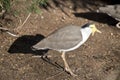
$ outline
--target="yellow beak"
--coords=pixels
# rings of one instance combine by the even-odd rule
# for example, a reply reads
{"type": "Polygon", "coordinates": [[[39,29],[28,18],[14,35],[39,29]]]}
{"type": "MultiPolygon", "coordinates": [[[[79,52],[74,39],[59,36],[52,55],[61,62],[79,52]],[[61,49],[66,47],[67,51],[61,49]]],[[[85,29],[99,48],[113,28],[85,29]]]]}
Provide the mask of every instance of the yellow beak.
{"type": "Polygon", "coordinates": [[[92,24],[93,25],[90,25],[91,30],[92,28],[92,36],[94,36],[95,32],[102,33],[101,31],[96,28],[94,24],[92,24]]]}

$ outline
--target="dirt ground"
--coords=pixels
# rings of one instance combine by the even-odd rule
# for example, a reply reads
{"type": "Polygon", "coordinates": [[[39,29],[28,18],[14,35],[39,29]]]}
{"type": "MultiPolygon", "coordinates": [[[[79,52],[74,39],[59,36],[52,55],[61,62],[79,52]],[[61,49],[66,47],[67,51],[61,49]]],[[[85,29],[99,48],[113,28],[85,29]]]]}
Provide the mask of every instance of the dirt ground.
{"type": "MultiPolygon", "coordinates": [[[[23,23],[28,14],[27,12],[22,12],[17,18],[13,16],[10,14],[6,15],[4,20],[0,20],[4,25],[5,28],[9,28],[11,31],[15,30],[19,31],[19,37],[13,37],[6,33],[1,31],[0,38],[0,80],[120,80],[120,29],[118,29],[113,25],[117,22],[116,21],[110,17],[104,14],[92,12],[90,11],[94,11],[98,5],[91,5],[88,3],[84,3],[87,5],[80,5],[83,4],[82,0],[77,0],[82,3],[81,4],[76,1],[76,4],[80,4],[75,6],[76,5],[72,3],[74,2],[67,1],[57,0],[61,2],[55,2],[49,1],[50,3],[49,7],[41,9],[42,13],[40,14],[31,14],[26,23],[21,27],[20,26],[20,19],[23,23]],[[60,56],[61,56],[61,53],[52,50],[46,51],[33,51],[31,50],[31,46],[35,44],[51,33],[55,30],[66,25],[72,24],[81,26],[87,22],[91,22],[95,23],[97,28],[102,32],[101,34],[97,33],[93,36],[90,36],[90,37],[86,43],[79,48],[73,51],[69,52],[66,53],[66,59],[74,73],[78,75],[79,76],[73,77],[71,76],[63,70],[64,65],[62,60],[60,56]],[[48,57],[51,60],[47,61],[39,57],[32,57],[35,56],[39,56],[46,53],[47,53],[48,57]],[[62,67],[57,67],[54,62],[55,62],[61,66],[62,67]],[[17,28],[20,27],[19,29],[17,28]]],[[[18,7],[19,6],[23,6],[26,4],[21,2],[21,3],[16,6],[13,6],[13,9],[23,9],[18,7]]],[[[94,3],[97,4],[99,3],[94,3]]]]}

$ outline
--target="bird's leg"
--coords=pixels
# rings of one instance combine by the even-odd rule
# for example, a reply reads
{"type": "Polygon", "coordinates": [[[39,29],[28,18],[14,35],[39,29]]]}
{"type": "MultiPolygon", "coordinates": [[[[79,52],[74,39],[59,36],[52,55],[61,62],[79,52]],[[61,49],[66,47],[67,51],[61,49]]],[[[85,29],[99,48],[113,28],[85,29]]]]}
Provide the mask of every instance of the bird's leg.
{"type": "Polygon", "coordinates": [[[120,23],[119,21],[116,25],[117,28],[120,28],[120,23]]]}
{"type": "Polygon", "coordinates": [[[71,74],[72,76],[76,76],[72,71],[69,66],[65,58],[65,51],[64,53],[63,51],[61,56],[64,62],[65,70],[71,74]]]}

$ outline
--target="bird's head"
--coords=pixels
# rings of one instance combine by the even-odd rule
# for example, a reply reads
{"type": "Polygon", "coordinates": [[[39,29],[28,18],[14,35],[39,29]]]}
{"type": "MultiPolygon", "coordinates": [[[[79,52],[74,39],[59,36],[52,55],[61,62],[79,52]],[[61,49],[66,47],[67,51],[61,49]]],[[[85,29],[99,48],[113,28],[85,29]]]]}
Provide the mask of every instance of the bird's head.
{"type": "Polygon", "coordinates": [[[91,29],[92,36],[96,33],[94,32],[103,33],[101,31],[96,28],[95,24],[91,23],[86,23],[88,24],[83,25],[82,28],[88,30],[86,31],[90,31],[91,29]]]}
{"type": "Polygon", "coordinates": [[[92,32],[92,36],[94,36],[95,32],[102,33],[101,31],[96,28],[95,24],[90,24],[89,27],[91,28],[92,32]]]}

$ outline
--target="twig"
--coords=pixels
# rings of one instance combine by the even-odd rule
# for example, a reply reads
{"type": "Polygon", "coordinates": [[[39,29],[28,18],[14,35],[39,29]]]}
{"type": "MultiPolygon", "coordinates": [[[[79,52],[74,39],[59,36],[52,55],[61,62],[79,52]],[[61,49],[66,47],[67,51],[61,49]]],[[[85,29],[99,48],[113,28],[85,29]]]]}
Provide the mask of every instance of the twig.
{"type": "Polygon", "coordinates": [[[8,29],[6,28],[0,27],[0,31],[1,30],[7,33],[12,36],[17,37],[18,37],[20,36],[13,33],[8,29]]]}
{"type": "Polygon", "coordinates": [[[0,30],[8,31],[8,29],[6,28],[0,27],[0,30]]]}
{"type": "Polygon", "coordinates": [[[19,35],[17,35],[8,31],[5,33],[7,33],[12,36],[15,37],[19,37],[19,35]]]}
{"type": "MultiPolygon", "coordinates": [[[[39,55],[41,56],[36,55],[38,56],[33,56],[31,57],[38,58],[46,57],[47,56],[39,55]]],[[[47,55],[48,58],[53,57],[51,55],[47,55]]]]}
{"type": "Polygon", "coordinates": [[[22,27],[27,21],[31,15],[31,13],[29,13],[27,17],[21,26],[22,27]]]}
{"type": "Polygon", "coordinates": [[[23,27],[24,25],[27,21],[31,15],[31,13],[28,14],[28,15],[22,24],[23,25],[18,26],[17,30],[23,27]]]}

